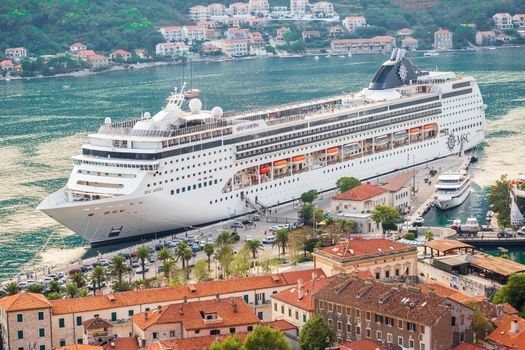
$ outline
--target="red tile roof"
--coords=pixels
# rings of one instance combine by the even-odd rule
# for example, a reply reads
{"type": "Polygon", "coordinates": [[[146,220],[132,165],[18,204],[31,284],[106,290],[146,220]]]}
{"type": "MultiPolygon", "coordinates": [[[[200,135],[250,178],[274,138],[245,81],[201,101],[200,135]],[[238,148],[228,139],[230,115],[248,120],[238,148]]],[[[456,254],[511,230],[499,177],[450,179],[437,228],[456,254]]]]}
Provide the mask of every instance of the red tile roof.
{"type": "Polygon", "coordinates": [[[138,341],[136,337],[125,337],[123,338],[117,338],[113,339],[110,343],[107,344],[102,347],[103,350],[140,350],[138,341]]]}
{"type": "Polygon", "coordinates": [[[30,293],[26,292],[22,292],[17,294],[5,297],[0,300],[0,304],[3,310],[7,312],[14,312],[30,310],[43,309],[51,308],[52,306],[50,302],[46,297],[41,294],[30,293]]]}
{"type": "Polygon", "coordinates": [[[265,325],[279,330],[285,332],[283,331],[293,330],[297,330],[298,328],[297,326],[287,321],[283,320],[276,320],[274,321],[266,322],[265,325]]]}
{"type": "MultiPolygon", "coordinates": [[[[181,339],[174,339],[154,342],[142,349],[144,350],[208,350],[213,343],[217,340],[222,341],[231,334],[226,335],[193,337],[181,339]]],[[[242,342],[248,334],[248,333],[243,332],[234,334],[239,337],[242,342]]]]}
{"type": "Polygon", "coordinates": [[[134,325],[144,330],[154,325],[165,324],[182,323],[182,327],[187,330],[237,326],[242,325],[256,325],[261,322],[250,307],[242,298],[227,298],[229,299],[212,300],[173,304],[153,310],[149,312],[145,312],[134,315],[131,319],[134,325]],[[207,322],[202,318],[202,313],[207,314],[216,314],[219,319],[212,322],[207,322]]]}
{"type": "Polygon", "coordinates": [[[117,50],[113,52],[112,51],[112,55],[120,55],[124,56],[131,55],[131,53],[121,49],[119,49],[117,50]]]}
{"type": "Polygon", "coordinates": [[[445,34],[449,35],[453,35],[451,34],[453,33],[445,29],[441,29],[435,32],[434,33],[434,34],[441,35],[445,34]]]}
{"type": "Polygon", "coordinates": [[[495,329],[487,338],[487,341],[501,345],[511,349],[525,349],[525,320],[517,316],[510,316],[505,319],[502,324],[495,329]],[[511,330],[511,326],[512,322],[517,322],[517,332],[513,333],[511,330]]]}
{"type": "Polygon", "coordinates": [[[417,251],[417,248],[389,240],[385,239],[364,239],[356,238],[343,243],[317,250],[314,253],[332,258],[348,260],[360,259],[369,256],[376,256],[393,254],[406,251],[417,251]]]}
{"type": "Polygon", "coordinates": [[[69,345],[65,345],[67,346],[57,348],[56,350],[100,350],[104,349],[100,346],[85,345],[79,344],[73,344],[69,345]]]}
{"type": "MultiPolygon", "coordinates": [[[[338,200],[363,201],[372,198],[381,194],[387,192],[387,190],[383,188],[367,183],[357,186],[347,191],[341,193],[333,197],[333,199],[338,200]]],[[[352,38],[347,40],[353,40],[352,38]]]]}
{"type": "Polygon", "coordinates": [[[409,34],[413,32],[413,30],[408,28],[403,28],[399,30],[398,29],[397,33],[409,34]]]}
{"type": "Polygon", "coordinates": [[[417,42],[418,40],[412,37],[408,36],[409,37],[406,37],[401,41],[406,42],[417,42]]]}
{"type": "Polygon", "coordinates": [[[364,339],[362,340],[350,342],[345,343],[339,346],[339,350],[387,350],[387,348],[368,339],[364,339]]]}
{"type": "MultiPolygon", "coordinates": [[[[418,172],[414,170],[409,171],[403,172],[396,175],[380,181],[380,182],[377,186],[392,192],[396,192],[403,188],[416,174],[418,172]]],[[[418,41],[411,37],[407,37],[402,40],[409,41],[418,41]]]]}
{"type": "Polygon", "coordinates": [[[320,290],[323,287],[328,284],[331,278],[321,278],[319,279],[311,280],[304,283],[304,284],[300,291],[297,285],[293,287],[285,290],[279,293],[272,295],[272,299],[275,299],[285,303],[296,307],[306,311],[314,311],[315,307],[313,298],[313,294],[320,290]]]}
{"type": "Polygon", "coordinates": [[[462,343],[451,349],[454,350],[484,350],[485,348],[469,343],[462,343]]]}
{"type": "Polygon", "coordinates": [[[165,31],[169,31],[182,30],[182,26],[164,26],[166,27],[161,27],[161,29],[165,31]]]}
{"type": "Polygon", "coordinates": [[[13,64],[12,60],[4,60],[0,62],[0,66],[13,65],[13,64]]]}
{"type": "Polygon", "coordinates": [[[314,272],[318,277],[325,276],[321,268],[287,272],[272,275],[258,276],[245,278],[198,283],[193,285],[196,290],[192,292],[187,286],[183,286],[149,289],[117,293],[113,293],[113,300],[110,300],[107,295],[72,299],[64,299],[51,301],[53,308],[53,315],[62,314],[83,312],[137,305],[157,303],[161,302],[180,301],[185,297],[189,300],[209,296],[223,296],[226,294],[267,288],[292,286],[297,283],[298,278],[306,281],[311,279],[314,272]]]}
{"type": "Polygon", "coordinates": [[[96,55],[95,51],[93,50],[81,50],[77,53],[81,56],[87,56],[96,55]]]}

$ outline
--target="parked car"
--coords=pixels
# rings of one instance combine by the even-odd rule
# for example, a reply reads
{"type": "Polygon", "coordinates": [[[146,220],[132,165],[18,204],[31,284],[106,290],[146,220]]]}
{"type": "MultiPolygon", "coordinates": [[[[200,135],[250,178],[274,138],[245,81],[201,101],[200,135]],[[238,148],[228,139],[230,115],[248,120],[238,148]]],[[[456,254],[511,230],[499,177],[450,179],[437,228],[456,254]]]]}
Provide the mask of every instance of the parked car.
{"type": "Polygon", "coordinates": [[[57,277],[61,279],[65,277],[65,276],[64,272],[57,272],[56,275],[59,276],[57,277]]]}
{"type": "Polygon", "coordinates": [[[79,268],[76,268],[69,270],[68,274],[70,275],[70,276],[75,274],[78,273],[82,273],[83,271],[79,268]]]}
{"type": "Polygon", "coordinates": [[[518,231],[517,229],[517,234],[520,235],[525,235],[525,226],[522,226],[518,231]]]}
{"type": "Polygon", "coordinates": [[[93,266],[89,265],[82,265],[80,268],[81,271],[83,272],[87,272],[93,269],[93,266]]]}
{"type": "Polygon", "coordinates": [[[232,228],[243,228],[244,226],[242,222],[237,221],[233,222],[230,226],[232,228]]]}
{"type": "Polygon", "coordinates": [[[27,287],[27,283],[24,281],[20,282],[19,281],[18,286],[19,288],[23,289],[27,287]]]}
{"type": "Polygon", "coordinates": [[[28,287],[34,284],[36,284],[36,282],[37,281],[30,279],[26,281],[26,286],[28,287]]]}
{"type": "Polygon", "coordinates": [[[244,241],[247,242],[253,239],[252,236],[248,235],[245,235],[245,237],[244,241]]]}
{"type": "Polygon", "coordinates": [[[202,250],[202,246],[197,242],[194,242],[191,246],[193,252],[196,252],[202,250]]]}
{"type": "Polygon", "coordinates": [[[276,236],[270,235],[272,236],[268,236],[266,237],[261,241],[265,244],[271,244],[275,243],[276,239],[276,236]]]}
{"type": "Polygon", "coordinates": [[[132,261],[131,265],[133,268],[137,268],[141,266],[141,264],[137,261],[133,262],[132,261]]]}
{"type": "MultiPolygon", "coordinates": [[[[93,290],[93,282],[90,282],[87,286],[87,287],[89,290],[93,290]]],[[[107,287],[107,284],[104,280],[103,282],[102,280],[101,285],[102,288],[107,287]]],[[[98,288],[98,285],[97,286],[98,288]]]]}
{"type": "Polygon", "coordinates": [[[128,260],[132,257],[131,256],[129,253],[119,253],[118,255],[123,257],[128,260]]]}
{"type": "Polygon", "coordinates": [[[500,231],[497,235],[498,238],[510,238],[514,236],[510,233],[505,231],[500,231]]]}
{"type": "MultiPolygon", "coordinates": [[[[140,267],[135,270],[136,274],[141,274],[143,273],[142,268],[143,267],[140,267]]],[[[144,270],[144,272],[148,272],[149,270],[149,266],[147,265],[145,265],[144,270]]]]}
{"type": "Polygon", "coordinates": [[[260,221],[260,216],[256,215],[255,215],[251,217],[251,220],[254,221],[260,221]]]}
{"type": "Polygon", "coordinates": [[[107,267],[107,266],[111,265],[111,262],[105,259],[101,259],[99,262],[101,266],[107,267]]]}

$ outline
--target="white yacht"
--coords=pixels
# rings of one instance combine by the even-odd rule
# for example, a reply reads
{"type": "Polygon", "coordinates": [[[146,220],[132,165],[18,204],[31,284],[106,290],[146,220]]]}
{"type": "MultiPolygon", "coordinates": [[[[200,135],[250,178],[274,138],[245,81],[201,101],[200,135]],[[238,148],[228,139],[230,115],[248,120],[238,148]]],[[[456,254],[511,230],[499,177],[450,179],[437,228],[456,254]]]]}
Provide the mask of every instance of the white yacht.
{"type": "Polygon", "coordinates": [[[148,112],[134,120],[113,122],[108,117],[97,132],[89,135],[80,155],[73,157],[74,166],[66,186],[46,198],[38,208],[95,245],[110,241],[126,240],[146,235],[175,233],[182,229],[257,211],[264,214],[266,208],[295,200],[306,190],[326,191],[336,187],[336,181],[343,176],[354,176],[362,180],[421,164],[475,147],[484,140],[485,107],[475,78],[447,72],[428,72],[417,69],[400,48],[382,65],[367,88],[358,92],[234,114],[224,112],[219,106],[205,111],[198,99],[191,99],[186,107],[183,89],[175,91],[168,99],[166,106],[152,117],[148,112]]]}
{"type": "Polygon", "coordinates": [[[445,173],[439,176],[438,182],[435,186],[436,190],[436,204],[441,210],[450,209],[458,206],[462,204],[468,196],[470,192],[470,177],[467,172],[462,170],[463,171],[445,173]]]}

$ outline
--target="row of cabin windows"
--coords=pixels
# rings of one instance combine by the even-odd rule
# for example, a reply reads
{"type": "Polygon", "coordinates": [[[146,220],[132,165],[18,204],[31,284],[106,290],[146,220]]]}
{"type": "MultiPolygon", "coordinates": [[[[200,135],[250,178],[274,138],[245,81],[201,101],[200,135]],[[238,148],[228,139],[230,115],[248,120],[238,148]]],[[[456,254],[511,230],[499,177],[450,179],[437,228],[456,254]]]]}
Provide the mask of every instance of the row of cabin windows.
{"type": "MultiPolygon", "coordinates": [[[[196,190],[194,189],[210,186],[218,183],[218,180],[216,178],[215,180],[211,180],[207,182],[204,182],[192,185],[189,185],[186,187],[179,188],[175,190],[171,190],[171,195],[178,194],[182,192],[183,193],[187,191],[196,190]]],[[[222,183],[222,178],[221,181],[222,183]]]]}

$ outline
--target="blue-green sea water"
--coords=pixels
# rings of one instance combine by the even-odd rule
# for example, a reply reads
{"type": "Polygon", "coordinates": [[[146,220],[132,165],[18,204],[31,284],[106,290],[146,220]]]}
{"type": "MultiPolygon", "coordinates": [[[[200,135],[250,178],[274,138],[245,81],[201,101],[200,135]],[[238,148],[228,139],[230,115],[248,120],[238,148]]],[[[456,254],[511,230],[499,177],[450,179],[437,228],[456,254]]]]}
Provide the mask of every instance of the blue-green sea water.
{"type": "MultiPolygon", "coordinates": [[[[168,93],[181,82],[182,68],[178,65],[173,65],[134,71],[107,73],[94,76],[0,82],[0,279],[15,274],[44,252],[51,248],[69,249],[83,244],[80,238],[34,209],[46,194],[65,185],[71,168],[70,157],[79,152],[88,132],[95,132],[105,117],[110,116],[114,121],[137,116],[144,111],[156,112],[163,104],[168,93]]],[[[315,61],[312,57],[283,59],[275,58],[205,64],[193,63],[193,86],[201,89],[204,108],[220,106],[226,111],[236,111],[360,90],[366,86],[380,64],[387,59],[387,55],[363,55],[350,58],[329,57],[315,61]]],[[[446,225],[456,217],[475,215],[481,218],[485,216],[486,206],[482,195],[488,185],[503,173],[518,174],[525,155],[525,48],[517,49],[443,53],[436,57],[424,57],[420,54],[411,55],[416,64],[423,69],[448,70],[473,76],[478,80],[487,107],[487,143],[480,155],[480,161],[472,170],[478,191],[473,193],[464,206],[451,213],[429,213],[426,220],[431,224],[446,225]]]]}

